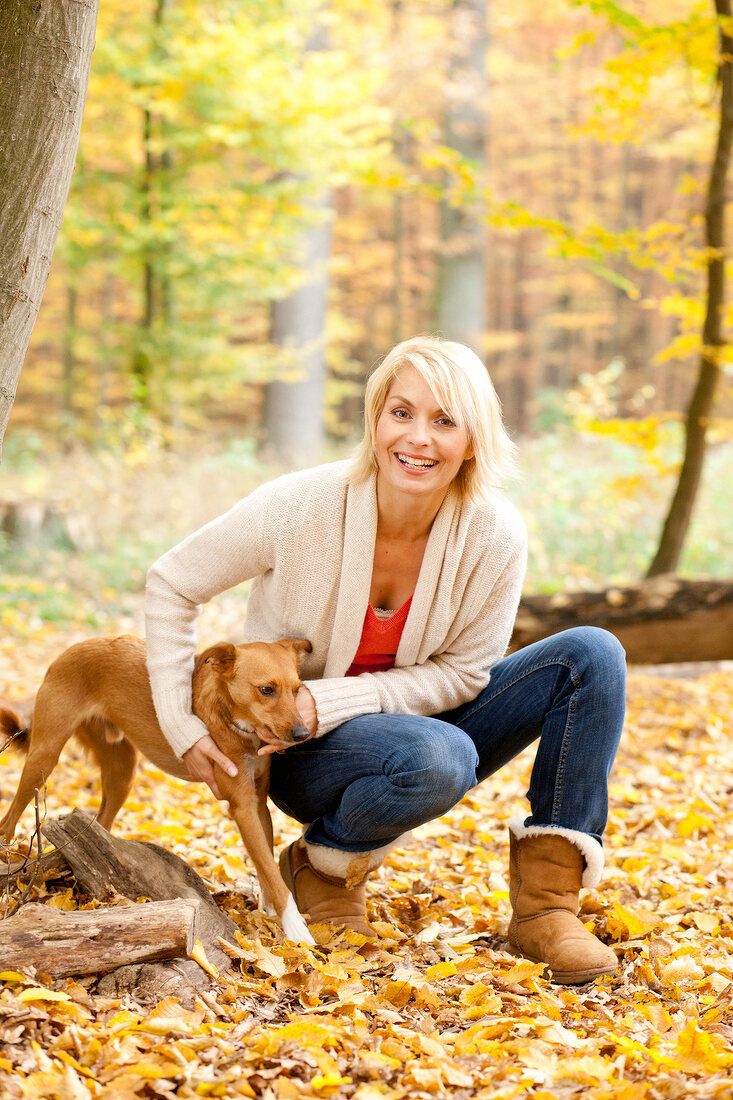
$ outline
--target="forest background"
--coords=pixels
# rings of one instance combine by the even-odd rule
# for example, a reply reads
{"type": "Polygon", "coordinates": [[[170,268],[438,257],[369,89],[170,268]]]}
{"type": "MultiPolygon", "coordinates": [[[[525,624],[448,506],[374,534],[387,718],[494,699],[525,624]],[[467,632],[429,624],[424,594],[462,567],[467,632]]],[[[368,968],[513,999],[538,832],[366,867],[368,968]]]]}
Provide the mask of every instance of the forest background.
{"type": "MultiPolygon", "coordinates": [[[[49,281],[14,405],[0,476],[0,693],[13,702],[32,697],[49,662],[73,641],[113,630],[141,634],[145,569],[161,551],[277,471],[345,454],[359,433],[364,378],[389,345],[420,331],[472,342],[488,364],[522,455],[523,477],[506,488],[530,526],[529,592],[567,593],[637,581],[649,568],[681,464],[684,416],[706,348],[702,340],[706,273],[726,251],[705,249],[704,211],[720,113],[719,67],[730,65],[714,3],[677,0],[340,0],[329,7],[307,0],[103,0],[76,170],[49,281]]],[[[507,818],[525,812],[532,750],[474,789],[450,814],[419,829],[414,848],[394,852],[369,890],[369,914],[381,939],[371,948],[321,929],[318,951],[287,943],[258,905],[234,824],[196,788],[145,765],[118,822],[119,836],[157,841],[195,867],[237,927],[238,965],[192,1008],[134,987],[122,1000],[92,976],[54,981],[25,968],[0,974],[0,1091],[12,1098],[239,1095],[267,1100],[562,1097],[631,1100],[676,1096],[730,1100],[733,1059],[733,845],[730,664],[688,678],[632,669],[625,734],[612,777],[604,882],[584,900],[583,921],[619,954],[620,974],[580,989],[558,989],[538,965],[508,955],[507,818]]],[[[708,444],[704,478],[679,568],[687,576],[731,574],[733,464],[731,354],[724,341],[715,351],[716,402],[705,423],[708,444]]],[[[95,770],[72,744],[42,793],[45,815],[99,806],[95,770]]],[[[68,874],[7,885],[4,913],[29,900],[66,911],[100,907],[68,874]]],[[[199,621],[200,643],[241,639],[245,591],[212,600],[199,621]]],[[[4,790],[14,790],[22,762],[7,752],[2,761],[4,790]]],[[[276,846],[297,836],[296,823],[274,813],[276,846]]]]}
{"type": "MultiPolygon", "coordinates": [[[[203,0],[103,3],[75,174],[46,294],[25,364],[5,448],[3,496],[49,500],[71,518],[62,535],[88,554],[88,589],[139,592],[145,565],[165,546],[276,470],[343,453],[359,434],[364,379],[389,345],[416,332],[435,332],[471,343],[486,361],[525,459],[523,480],[508,489],[528,517],[533,546],[528,583],[537,592],[638,580],[650,562],[680,463],[683,423],[702,349],[705,268],[704,205],[717,124],[717,25],[713,4],[504,0],[343,1],[326,10],[314,0],[212,3],[203,0]]],[[[680,565],[684,573],[728,574],[731,408],[731,354],[723,347],[703,492],[680,565]]],[[[23,598],[31,575],[55,589],[42,617],[65,614],[49,544],[27,548],[21,538],[23,598]]]]}

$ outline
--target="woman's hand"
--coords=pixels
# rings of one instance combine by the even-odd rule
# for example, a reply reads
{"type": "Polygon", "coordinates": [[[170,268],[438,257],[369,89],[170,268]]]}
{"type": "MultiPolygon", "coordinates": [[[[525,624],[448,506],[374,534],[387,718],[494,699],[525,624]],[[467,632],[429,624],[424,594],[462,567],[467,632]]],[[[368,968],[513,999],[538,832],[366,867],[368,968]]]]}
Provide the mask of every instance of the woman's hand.
{"type": "MultiPolygon", "coordinates": [[[[317,732],[318,720],[316,706],[313,695],[305,685],[301,685],[296,694],[296,706],[304,725],[312,736],[317,732]]],[[[258,755],[262,756],[284,751],[292,746],[287,743],[281,742],[262,745],[258,751],[258,755]]]]}
{"type": "Polygon", "coordinates": [[[304,724],[312,737],[317,732],[318,722],[317,710],[314,697],[310,691],[305,685],[301,684],[296,695],[296,705],[304,724]]]}
{"type": "Polygon", "coordinates": [[[223,754],[210,735],[205,735],[183,754],[183,759],[192,778],[206,782],[217,799],[222,799],[215,777],[214,764],[218,764],[229,776],[234,777],[238,774],[238,770],[234,763],[223,754]]]}

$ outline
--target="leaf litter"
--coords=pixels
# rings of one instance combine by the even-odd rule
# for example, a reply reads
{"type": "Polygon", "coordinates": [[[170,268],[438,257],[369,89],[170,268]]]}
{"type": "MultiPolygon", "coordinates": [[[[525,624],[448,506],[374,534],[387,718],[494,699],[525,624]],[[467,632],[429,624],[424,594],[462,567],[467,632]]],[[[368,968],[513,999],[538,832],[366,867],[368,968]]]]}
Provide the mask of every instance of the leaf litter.
{"type": "MultiPolygon", "coordinates": [[[[233,969],[215,979],[215,993],[187,1008],[170,996],[154,1004],[141,996],[101,997],[94,978],[51,980],[30,968],[0,973],[0,1095],[11,1100],[243,1097],[277,1100],[342,1097],[370,1100],[410,1097],[507,1100],[514,1097],[656,1100],[666,1097],[733,1098],[733,744],[733,677],[720,670],[688,681],[631,673],[627,724],[610,787],[611,812],[606,837],[606,868],[600,889],[584,896],[581,918],[620,956],[619,974],[582,987],[553,986],[543,966],[511,955],[505,939],[509,920],[507,819],[525,810],[532,750],[467,795],[450,814],[417,830],[410,844],[392,854],[369,886],[369,915],[378,940],[313,925],[315,949],[284,941],[278,924],[257,910],[256,883],[235,827],[212,797],[145,764],[114,830],[120,835],[161,843],[191,863],[238,926],[237,944],[225,944],[233,969]]],[[[46,814],[100,805],[96,770],[71,743],[46,791],[46,814]]],[[[0,656],[4,670],[12,672],[14,696],[32,695],[60,638],[52,632],[0,656]]],[[[34,885],[29,900],[70,909],[100,904],[80,894],[72,878],[58,876],[34,885]]],[[[275,846],[290,842],[299,832],[296,823],[274,810],[275,846]]],[[[22,762],[5,753],[3,790],[12,793],[22,762]]]]}

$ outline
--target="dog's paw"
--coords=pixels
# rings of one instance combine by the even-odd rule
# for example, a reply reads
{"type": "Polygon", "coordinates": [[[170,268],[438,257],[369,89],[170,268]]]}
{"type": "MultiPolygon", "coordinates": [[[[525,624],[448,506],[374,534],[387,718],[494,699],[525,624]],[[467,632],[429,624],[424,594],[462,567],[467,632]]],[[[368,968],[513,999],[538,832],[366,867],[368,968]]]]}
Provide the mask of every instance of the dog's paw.
{"type": "Polygon", "coordinates": [[[310,946],[315,946],[316,942],[309,931],[305,922],[296,905],[292,895],[289,895],[287,904],[281,918],[282,927],[286,937],[295,943],[304,943],[310,946]]]}

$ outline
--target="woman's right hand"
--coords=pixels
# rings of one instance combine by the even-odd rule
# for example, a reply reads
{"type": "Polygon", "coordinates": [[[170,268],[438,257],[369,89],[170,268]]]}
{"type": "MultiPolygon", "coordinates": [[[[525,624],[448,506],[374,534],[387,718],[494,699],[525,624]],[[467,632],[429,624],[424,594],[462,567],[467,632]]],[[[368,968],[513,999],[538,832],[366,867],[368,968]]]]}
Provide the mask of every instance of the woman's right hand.
{"type": "Polygon", "coordinates": [[[234,777],[238,774],[238,770],[234,763],[222,753],[210,735],[205,735],[197,741],[183,755],[183,759],[192,778],[206,782],[217,800],[223,798],[216,783],[214,765],[218,764],[229,776],[234,777]]]}

